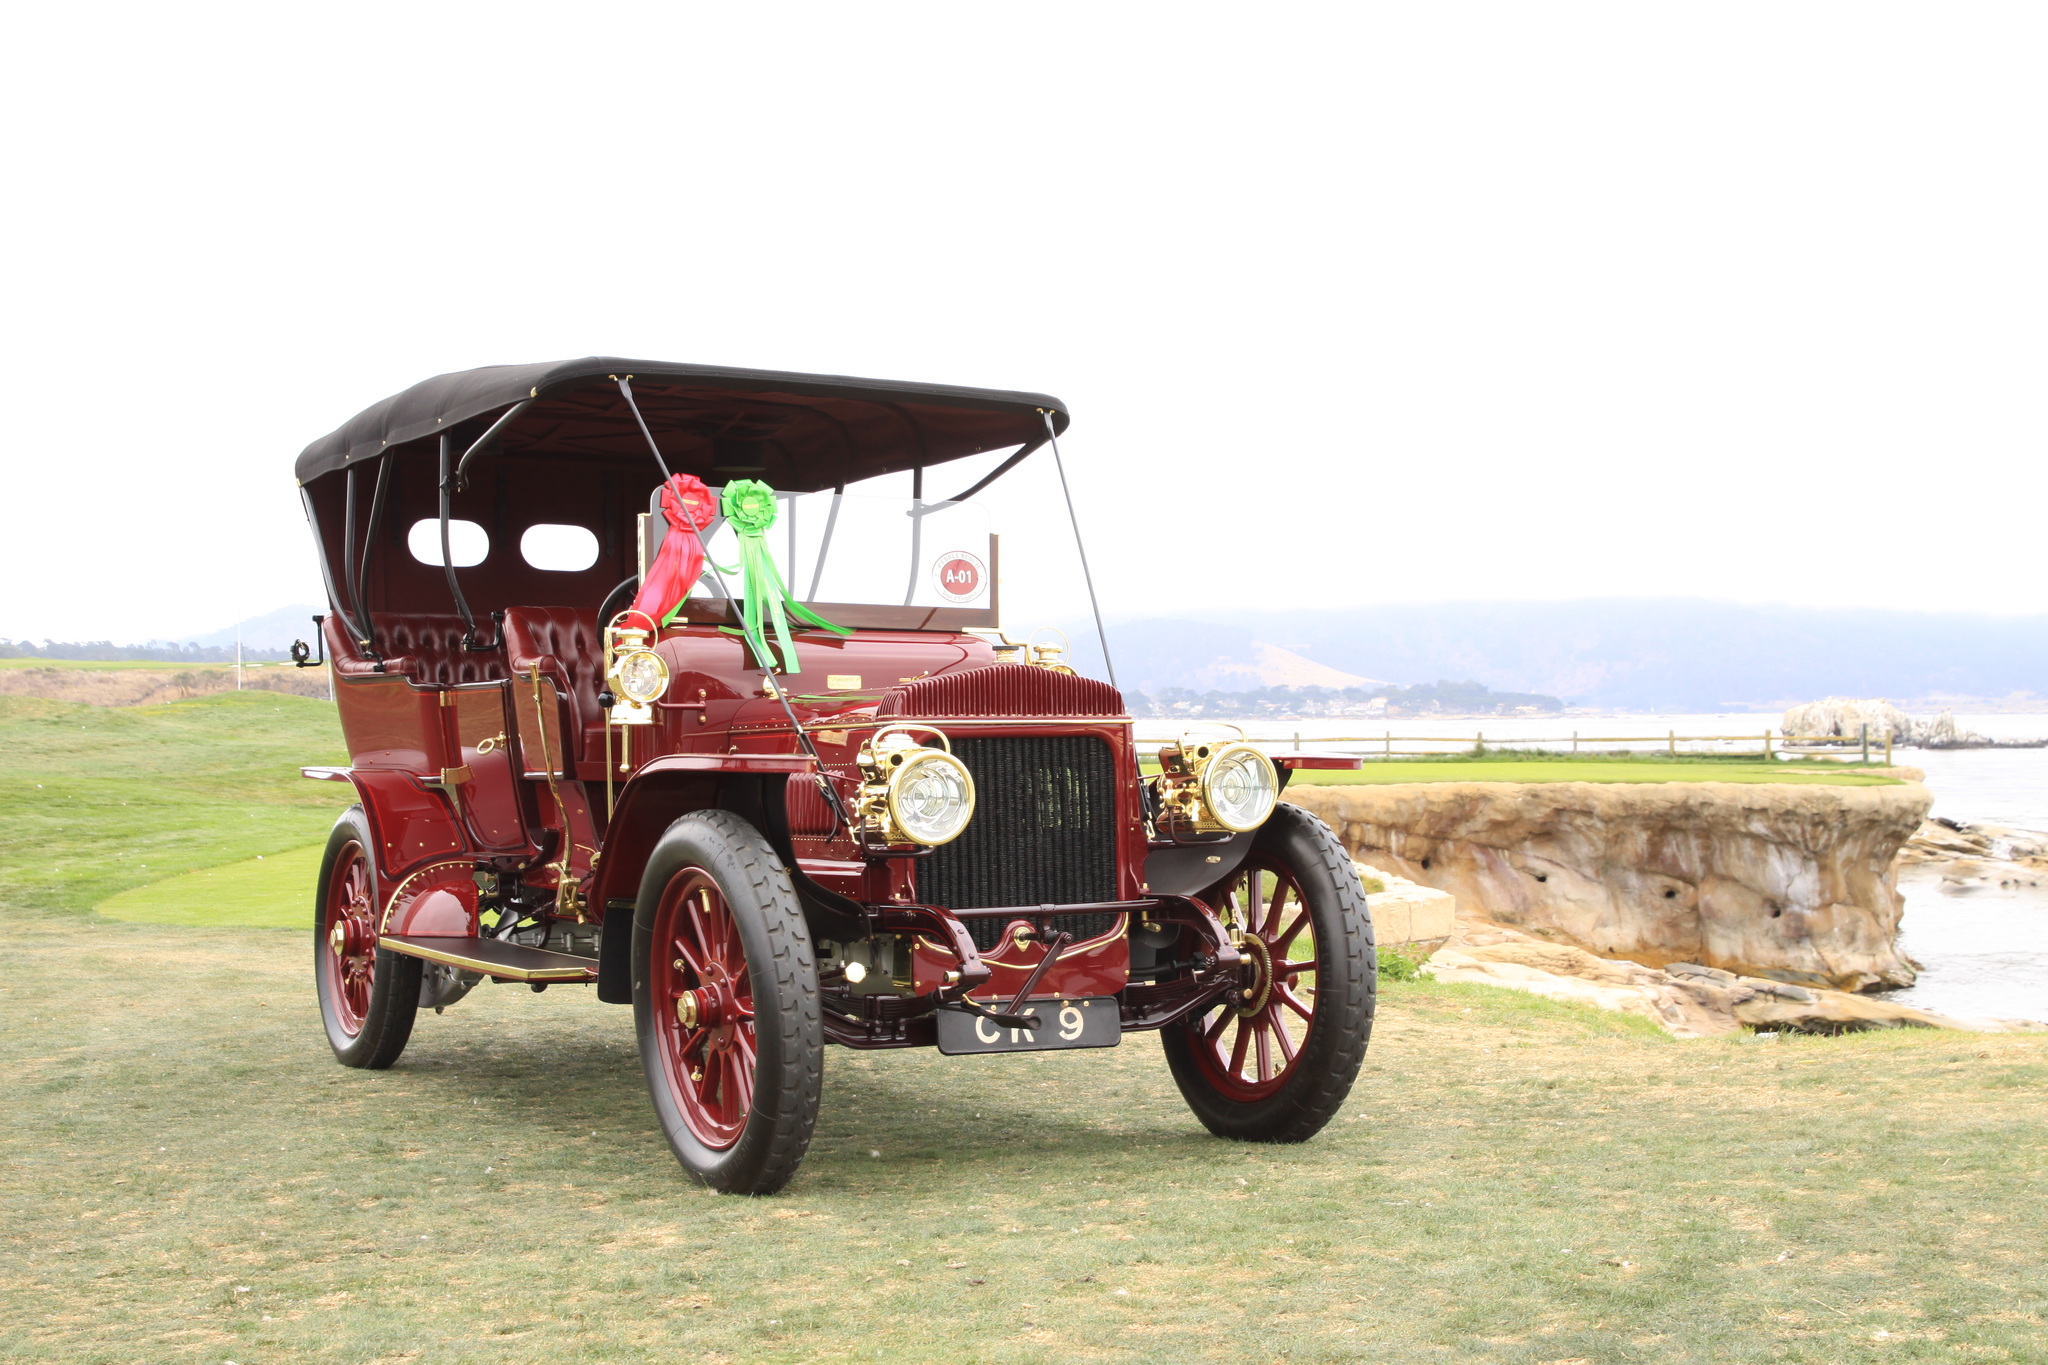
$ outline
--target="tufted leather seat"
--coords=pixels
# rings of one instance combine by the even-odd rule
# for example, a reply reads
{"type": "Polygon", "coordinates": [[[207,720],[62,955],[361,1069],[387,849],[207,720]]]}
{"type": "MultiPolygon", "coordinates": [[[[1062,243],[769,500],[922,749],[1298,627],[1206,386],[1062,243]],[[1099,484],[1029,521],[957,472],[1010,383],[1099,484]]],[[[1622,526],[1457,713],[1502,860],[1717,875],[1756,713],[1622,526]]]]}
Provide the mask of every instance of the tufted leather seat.
{"type": "Polygon", "coordinates": [[[524,675],[536,664],[564,698],[569,714],[569,728],[579,739],[578,760],[602,764],[605,716],[596,698],[603,680],[603,648],[593,609],[560,607],[515,607],[506,610],[503,624],[506,656],[515,675],[524,675]]]}
{"type": "Polygon", "coordinates": [[[328,613],[324,625],[329,656],[339,676],[398,675],[420,686],[443,686],[504,680],[507,675],[502,655],[497,652],[470,652],[461,648],[466,626],[459,616],[418,613],[378,613],[373,618],[376,648],[383,654],[382,667],[363,653],[342,626],[339,613],[328,613]]]}

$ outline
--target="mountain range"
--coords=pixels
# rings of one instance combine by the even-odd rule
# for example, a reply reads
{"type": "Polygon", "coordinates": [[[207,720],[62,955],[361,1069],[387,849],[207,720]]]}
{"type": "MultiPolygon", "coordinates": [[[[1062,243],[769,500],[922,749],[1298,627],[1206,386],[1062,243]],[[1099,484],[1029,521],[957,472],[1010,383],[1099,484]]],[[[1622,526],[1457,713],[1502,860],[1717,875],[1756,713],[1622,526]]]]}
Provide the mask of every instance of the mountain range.
{"type": "Polygon", "coordinates": [[[1805,608],[1681,599],[1591,599],[1574,601],[1422,603],[1192,619],[1148,618],[1113,622],[1108,633],[1125,689],[1152,693],[1170,686],[1201,687],[1188,679],[1248,677],[1243,686],[1290,685],[1285,670],[1305,664],[1409,685],[1440,680],[1471,680],[1497,690],[1551,694],[1579,706],[1651,711],[1769,710],[1830,695],[1885,696],[1902,702],[2008,698],[2017,693],[2048,693],[2048,616],[2005,617],[1978,613],[1805,608]]]}
{"type": "MultiPolygon", "coordinates": [[[[1560,696],[1573,705],[1641,711],[1770,710],[1831,695],[1882,696],[1906,703],[2048,694],[2048,617],[1735,604],[1697,599],[1588,599],[1558,602],[1457,602],[1114,620],[1108,625],[1119,681],[1127,691],[1155,694],[1170,688],[1227,693],[1273,687],[1352,688],[1470,680],[1495,690],[1560,696]]],[[[314,606],[293,606],[252,618],[239,626],[247,649],[279,649],[310,634],[314,606]]],[[[1101,676],[1101,654],[1091,624],[1072,631],[1074,663],[1101,676]]],[[[234,645],[235,626],[198,638],[199,645],[234,645]]]]}

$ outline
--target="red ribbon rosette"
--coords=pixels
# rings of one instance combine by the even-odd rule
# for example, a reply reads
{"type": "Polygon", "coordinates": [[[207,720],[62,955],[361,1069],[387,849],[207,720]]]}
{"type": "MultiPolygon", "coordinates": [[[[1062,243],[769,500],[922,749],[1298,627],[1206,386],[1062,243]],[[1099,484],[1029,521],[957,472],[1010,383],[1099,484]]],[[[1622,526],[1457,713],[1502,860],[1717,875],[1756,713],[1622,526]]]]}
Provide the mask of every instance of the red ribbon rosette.
{"type": "Polygon", "coordinates": [[[675,473],[661,489],[661,506],[668,530],[631,607],[663,625],[668,625],[701,575],[706,553],[699,534],[716,516],[717,504],[704,483],[696,476],[675,473]]]}

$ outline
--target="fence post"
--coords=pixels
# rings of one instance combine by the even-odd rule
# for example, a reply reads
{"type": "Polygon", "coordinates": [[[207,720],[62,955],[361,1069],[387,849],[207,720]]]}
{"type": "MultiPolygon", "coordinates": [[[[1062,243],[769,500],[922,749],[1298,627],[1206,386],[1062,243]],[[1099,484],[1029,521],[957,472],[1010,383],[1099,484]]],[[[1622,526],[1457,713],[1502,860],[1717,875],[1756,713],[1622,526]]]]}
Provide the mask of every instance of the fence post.
{"type": "Polygon", "coordinates": [[[1293,734],[1293,748],[1297,751],[1301,749],[1300,734],[1298,731],[1293,734]]]}
{"type": "Polygon", "coordinates": [[[1861,760],[1866,766],[1869,761],[1869,732],[1868,722],[1863,722],[1860,727],[1861,737],[1861,760]]]}
{"type": "Polygon", "coordinates": [[[1390,730],[1385,733],[1385,747],[1384,758],[1391,759],[1391,733],[1390,730]]]}
{"type": "Polygon", "coordinates": [[[1765,761],[1770,761],[1772,757],[1771,744],[1771,731],[1767,728],[1763,735],[1763,756],[1765,761]]]}
{"type": "Polygon", "coordinates": [[[1668,755],[1675,758],[1676,750],[1675,730],[1668,731],[1668,755]]]}
{"type": "Polygon", "coordinates": [[[1475,753],[1483,753],[1484,747],[1484,742],[1483,731],[1477,733],[1475,741],[1475,753]]]}
{"type": "Polygon", "coordinates": [[[1884,740],[1884,762],[1887,767],[1892,766],[1892,746],[1893,736],[1888,726],[1887,728],[1884,740]]]}
{"type": "Polygon", "coordinates": [[[1571,751],[1575,756],[1579,750],[1578,732],[1574,731],[1572,735],[1572,747],[1571,751]]]}

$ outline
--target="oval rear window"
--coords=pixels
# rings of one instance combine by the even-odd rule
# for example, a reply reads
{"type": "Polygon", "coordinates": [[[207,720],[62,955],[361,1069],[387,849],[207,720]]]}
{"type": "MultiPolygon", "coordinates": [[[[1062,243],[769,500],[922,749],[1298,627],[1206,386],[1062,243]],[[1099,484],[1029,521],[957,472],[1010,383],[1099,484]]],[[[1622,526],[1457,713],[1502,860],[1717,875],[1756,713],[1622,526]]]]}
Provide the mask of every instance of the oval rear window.
{"type": "MultiPolygon", "coordinates": [[[[449,524],[449,544],[450,558],[454,567],[470,567],[482,562],[489,554],[489,535],[478,523],[452,518],[449,524]]],[[[418,521],[410,529],[407,540],[412,555],[420,563],[438,567],[443,563],[440,539],[440,523],[437,517],[418,521]]]]}
{"type": "Polygon", "coordinates": [[[593,532],[579,525],[543,523],[530,526],[521,537],[521,555],[529,565],[537,569],[560,572],[578,572],[589,569],[597,560],[600,545],[593,532]]]}

